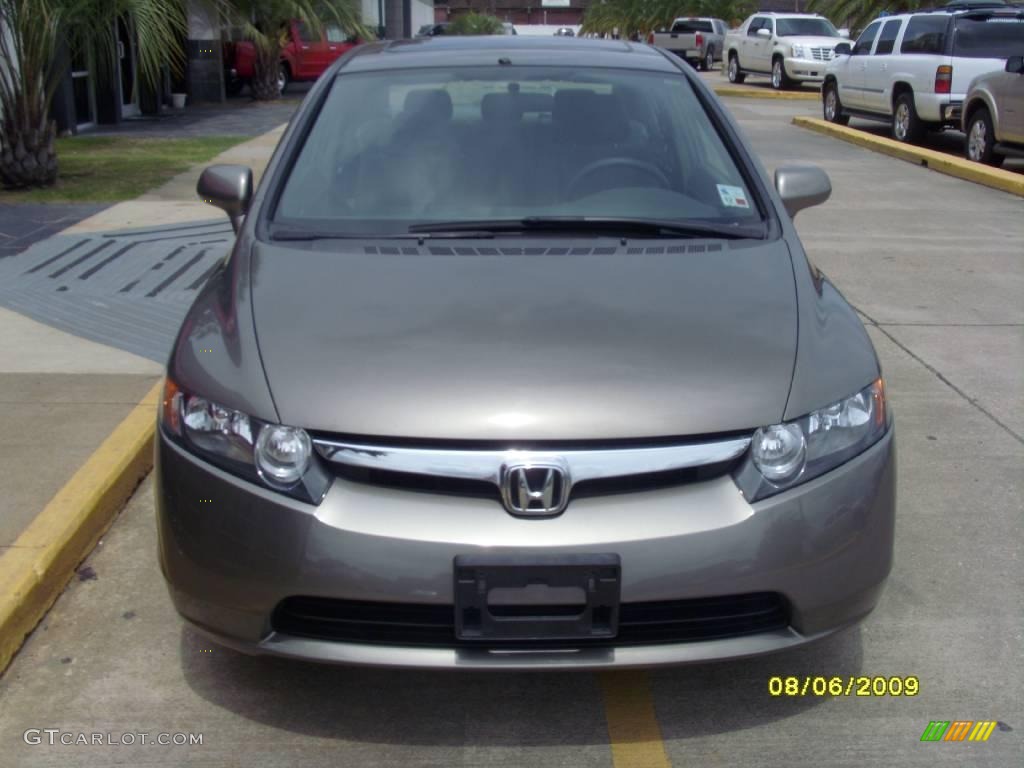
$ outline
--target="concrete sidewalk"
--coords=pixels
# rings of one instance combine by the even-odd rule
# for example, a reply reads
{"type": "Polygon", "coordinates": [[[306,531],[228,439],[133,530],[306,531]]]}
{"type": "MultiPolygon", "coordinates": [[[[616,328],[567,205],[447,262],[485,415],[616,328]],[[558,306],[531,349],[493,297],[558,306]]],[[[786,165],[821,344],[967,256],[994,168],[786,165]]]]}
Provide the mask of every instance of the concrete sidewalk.
{"type": "MultiPolygon", "coordinates": [[[[220,230],[218,240],[221,256],[231,241],[230,229],[217,211],[195,199],[195,184],[202,167],[195,167],[137,199],[111,206],[52,237],[0,261],[4,276],[0,300],[0,435],[0,458],[6,471],[0,476],[0,588],[9,591],[17,581],[13,563],[24,561],[26,548],[45,548],[49,543],[35,535],[29,545],[19,538],[77,471],[161,379],[164,353],[141,355],[83,338],[89,313],[116,315],[117,306],[93,294],[82,293],[81,316],[67,315],[67,298],[87,285],[73,270],[75,262],[36,271],[39,277],[61,276],[36,292],[31,318],[10,309],[31,293],[16,282],[35,267],[24,268],[28,263],[47,264],[34,256],[56,242],[84,240],[97,233],[128,228],[213,221],[220,230]],[[71,319],[61,327],[58,316],[71,319]]],[[[285,126],[281,126],[223,153],[212,161],[252,165],[257,177],[262,173],[285,126]]],[[[156,317],[164,343],[176,331],[177,317],[185,309],[175,307],[156,317]]],[[[143,248],[119,256],[126,265],[147,257],[143,248]]],[[[178,296],[179,305],[194,294],[178,296]]],[[[0,600],[10,600],[10,595],[0,595],[0,600]]],[[[197,282],[191,274],[189,286],[197,282]]]]}

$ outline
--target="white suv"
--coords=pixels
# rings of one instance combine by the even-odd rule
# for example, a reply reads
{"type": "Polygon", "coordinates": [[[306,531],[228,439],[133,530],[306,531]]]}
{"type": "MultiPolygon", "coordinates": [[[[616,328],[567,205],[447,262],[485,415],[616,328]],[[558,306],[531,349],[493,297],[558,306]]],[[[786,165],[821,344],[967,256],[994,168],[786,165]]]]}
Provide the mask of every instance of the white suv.
{"type": "Polygon", "coordinates": [[[918,143],[927,130],[940,130],[945,127],[959,127],[963,102],[970,82],[979,75],[1004,69],[1007,57],[1024,53],[1024,6],[1013,6],[998,2],[966,2],[959,0],[940,10],[883,17],[871,22],[850,49],[840,44],[837,57],[827,66],[822,91],[824,119],[846,125],[851,115],[891,122],[893,137],[901,142],[918,143]]]}
{"type": "Polygon", "coordinates": [[[748,73],[770,74],[773,86],[777,91],[787,88],[798,82],[819,82],[823,79],[826,64],[833,58],[835,46],[844,39],[829,20],[815,14],[791,14],[763,12],[750,16],[738,30],[726,34],[723,58],[725,74],[732,83],[742,83],[748,73]]]}

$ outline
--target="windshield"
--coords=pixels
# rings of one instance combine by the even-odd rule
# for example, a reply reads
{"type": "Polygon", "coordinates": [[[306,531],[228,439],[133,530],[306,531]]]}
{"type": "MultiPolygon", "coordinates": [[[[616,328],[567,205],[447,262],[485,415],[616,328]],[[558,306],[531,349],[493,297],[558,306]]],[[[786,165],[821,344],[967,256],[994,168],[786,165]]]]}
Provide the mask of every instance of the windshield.
{"type": "Polygon", "coordinates": [[[1015,16],[961,17],[956,20],[952,56],[970,58],[1003,59],[1024,53],[1024,12],[1015,16]]]}
{"type": "Polygon", "coordinates": [[[442,222],[549,217],[644,218],[676,223],[705,221],[716,226],[758,223],[762,216],[740,172],[685,76],[613,69],[489,66],[338,75],[284,185],[272,220],[292,231],[312,228],[350,235],[408,233],[411,226],[442,222]]]}
{"type": "Polygon", "coordinates": [[[827,37],[840,37],[839,33],[828,20],[821,18],[786,18],[776,20],[777,30],[777,36],[804,36],[827,37]]]}

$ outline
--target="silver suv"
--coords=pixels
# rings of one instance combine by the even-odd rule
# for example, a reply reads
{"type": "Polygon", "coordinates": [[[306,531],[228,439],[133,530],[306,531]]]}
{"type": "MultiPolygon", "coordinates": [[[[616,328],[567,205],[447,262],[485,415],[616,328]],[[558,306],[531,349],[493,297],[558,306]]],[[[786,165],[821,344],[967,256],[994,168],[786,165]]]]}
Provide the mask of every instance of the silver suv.
{"type": "Polygon", "coordinates": [[[846,124],[851,116],[891,122],[893,138],[901,142],[918,143],[927,131],[960,126],[962,106],[972,79],[981,75],[1002,70],[1008,57],[1024,52],[1024,7],[990,2],[954,3],[940,10],[883,17],[872,22],[852,46],[841,44],[836,48],[838,56],[828,65],[822,87],[823,115],[830,122],[846,124]]]}
{"type": "Polygon", "coordinates": [[[965,154],[969,159],[999,167],[1007,155],[1024,157],[1024,56],[1014,56],[1009,58],[1003,71],[990,73],[974,80],[970,87],[963,110],[963,130],[967,137],[965,144],[965,154]]]}

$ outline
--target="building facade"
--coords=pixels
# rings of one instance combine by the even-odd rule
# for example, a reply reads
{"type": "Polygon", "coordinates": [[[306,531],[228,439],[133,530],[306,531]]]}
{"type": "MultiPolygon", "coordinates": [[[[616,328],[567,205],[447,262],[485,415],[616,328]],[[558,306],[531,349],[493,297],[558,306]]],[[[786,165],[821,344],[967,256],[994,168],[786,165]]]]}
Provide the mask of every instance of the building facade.
{"type": "MultiPolygon", "coordinates": [[[[175,94],[183,94],[187,103],[224,101],[226,97],[223,47],[228,31],[221,21],[213,3],[208,0],[188,0],[188,33],[182,43],[187,57],[184,73],[174,75],[168,70],[158,88],[148,88],[138,78],[138,41],[128,19],[119,21],[116,31],[118,44],[115,61],[101,71],[81,56],[65,64],[67,71],[55,97],[52,112],[61,133],[76,133],[98,124],[114,124],[135,116],[156,114],[171,107],[175,94]]],[[[359,0],[364,24],[383,38],[398,39],[411,37],[419,27],[432,22],[434,17],[434,0],[359,0]]]]}
{"type": "Polygon", "coordinates": [[[519,25],[544,25],[577,26],[581,24],[585,10],[592,3],[601,0],[437,0],[434,7],[434,18],[436,22],[450,21],[462,14],[472,12],[492,15],[504,21],[519,25]]]}

